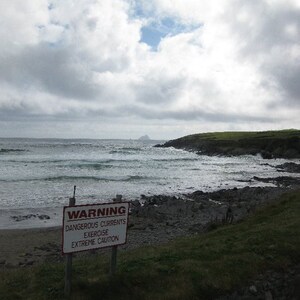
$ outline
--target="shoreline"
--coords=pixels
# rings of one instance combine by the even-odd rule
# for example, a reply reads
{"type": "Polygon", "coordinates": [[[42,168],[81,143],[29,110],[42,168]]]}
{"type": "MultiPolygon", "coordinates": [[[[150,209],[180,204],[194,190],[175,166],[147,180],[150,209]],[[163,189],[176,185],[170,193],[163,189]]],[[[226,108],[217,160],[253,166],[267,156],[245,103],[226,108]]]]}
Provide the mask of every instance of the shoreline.
{"type": "MultiPolygon", "coordinates": [[[[290,182],[287,177],[283,182],[278,176],[278,187],[254,187],[236,188],[207,193],[198,191],[176,197],[163,195],[147,196],[141,196],[143,207],[139,200],[131,201],[131,212],[129,217],[127,243],[118,247],[123,251],[145,246],[164,244],[178,237],[187,236],[204,233],[224,224],[238,222],[252,214],[261,207],[276,201],[283,193],[300,189],[300,177],[296,182],[292,176],[290,182]]],[[[65,259],[61,254],[61,225],[56,227],[17,229],[0,229],[0,243],[2,247],[0,254],[0,270],[37,265],[44,262],[61,262],[65,259]]],[[[103,253],[108,253],[110,248],[84,252],[75,256],[103,253]]]]}
{"type": "MultiPolygon", "coordinates": [[[[6,208],[0,209],[0,230],[34,229],[39,228],[51,228],[62,225],[62,218],[63,208],[67,203],[63,204],[65,205],[53,207],[36,207],[28,208],[24,207],[16,208],[6,208]]],[[[262,177],[254,176],[250,179],[244,180],[236,180],[236,184],[228,186],[227,182],[223,185],[222,181],[216,188],[211,188],[202,193],[213,194],[223,190],[227,190],[232,188],[243,189],[248,187],[253,188],[282,187],[287,187],[299,184],[300,180],[300,163],[290,162],[285,163],[273,166],[276,170],[279,176],[275,177],[262,177]]],[[[128,200],[125,195],[124,201],[133,202],[139,201],[144,202],[145,199],[158,196],[149,194],[147,196],[141,195],[138,197],[133,197],[128,200]]],[[[193,192],[183,191],[170,194],[161,194],[165,197],[175,198],[186,197],[183,195],[188,195],[187,193],[193,194],[193,192]]],[[[200,191],[194,189],[194,193],[198,193],[200,191]]],[[[90,202],[80,203],[77,204],[87,204],[90,202]]],[[[93,204],[94,202],[89,203],[93,204]]]]}

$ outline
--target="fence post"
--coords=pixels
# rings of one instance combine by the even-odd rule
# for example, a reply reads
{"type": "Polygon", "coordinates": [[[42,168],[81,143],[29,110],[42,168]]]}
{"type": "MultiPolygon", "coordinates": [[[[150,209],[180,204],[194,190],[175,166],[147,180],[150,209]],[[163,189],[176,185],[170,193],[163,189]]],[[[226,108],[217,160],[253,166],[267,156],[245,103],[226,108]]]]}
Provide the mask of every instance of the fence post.
{"type": "MultiPolygon", "coordinates": [[[[110,274],[113,275],[114,275],[116,271],[117,259],[117,250],[118,246],[112,246],[111,259],[111,263],[110,274]]],[[[122,200],[122,195],[116,195],[116,198],[112,201],[117,202],[121,202],[122,200]]]]}
{"type": "MultiPolygon", "coordinates": [[[[68,254],[66,254],[66,258],[65,273],[65,286],[64,293],[66,297],[70,297],[71,293],[72,272],[72,253],[68,254]]],[[[75,196],[76,186],[74,186],[73,198],[69,198],[69,206],[74,206],[76,202],[75,196]]]]}

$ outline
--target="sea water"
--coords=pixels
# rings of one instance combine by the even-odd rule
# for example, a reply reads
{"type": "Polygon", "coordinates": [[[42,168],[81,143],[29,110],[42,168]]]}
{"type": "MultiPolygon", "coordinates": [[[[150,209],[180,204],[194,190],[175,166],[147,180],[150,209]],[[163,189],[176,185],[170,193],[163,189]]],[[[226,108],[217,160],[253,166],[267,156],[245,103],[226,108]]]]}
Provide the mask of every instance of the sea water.
{"type": "MultiPolygon", "coordinates": [[[[118,140],[62,139],[0,139],[0,219],[8,211],[18,213],[20,209],[31,211],[47,212],[57,210],[68,204],[68,199],[73,196],[73,187],[76,186],[76,204],[98,203],[111,201],[117,194],[121,194],[125,200],[139,199],[141,195],[152,195],[156,194],[175,195],[192,192],[197,190],[210,191],[226,188],[267,185],[251,179],[255,176],[262,177],[273,177],[280,176],[274,166],[288,161],[283,159],[265,160],[260,156],[223,157],[198,155],[194,153],[172,148],[158,148],[153,146],[161,141],[118,140]]],[[[292,175],[290,174],[280,173],[280,175],[292,175]]]]}

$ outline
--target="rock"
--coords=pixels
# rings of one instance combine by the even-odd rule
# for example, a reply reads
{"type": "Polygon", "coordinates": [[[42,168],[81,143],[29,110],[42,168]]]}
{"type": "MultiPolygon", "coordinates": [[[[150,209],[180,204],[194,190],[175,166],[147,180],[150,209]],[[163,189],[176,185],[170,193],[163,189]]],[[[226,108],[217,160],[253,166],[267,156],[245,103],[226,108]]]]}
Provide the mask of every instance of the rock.
{"type": "Polygon", "coordinates": [[[11,216],[12,219],[17,222],[33,218],[35,218],[38,216],[34,214],[29,214],[27,215],[21,216],[23,215],[15,216],[11,216]]]}
{"type": "Polygon", "coordinates": [[[25,262],[26,267],[27,266],[30,266],[34,264],[35,261],[33,260],[29,260],[25,262]]]}
{"type": "Polygon", "coordinates": [[[139,200],[135,200],[131,201],[131,203],[132,209],[134,206],[134,208],[142,206],[141,205],[141,204],[139,200]]]}
{"type": "Polygon", "coordinates": [[[300,178],[294,177],[283,176],[279,177],[271,178],[262,178],[255,176],[254,175],[253,180],[254,180],[266,183],[272,183],[277,185],[278,186],[288,187],[294,185],[299,185],[300,183],[300,178]]]}
{"type": "Polygon", "coordinates": [[[27,215],[21,215],[15,216],[11,216],[11,220],[12,219],[17,222],[23,221],[25,220],[39,218],[41,220],[45,220],[50,219],[50,216],[43,214],[44,215],[29,214],[27,215]]]}
{"type": "Polygon", "coordinates": [[[5,259],[1,259],[3,260],[0,260],[0,265],[5,265],[6,264],[6,260],[5,259]]]}
{"type": "Polygon", "coordinates": [[[270,291],[266,291],[265,294],[265,300],[273,300],[273,297],[271,292],[270,291]]]}
{"type": "Polygon", "coordinates": [[[41,221],[42,220],[50,219],[50,216],[46,215],[38,215],[38,217],[41,221]]]}
{"type": "Polygon", "coordinates": [[[254,295],[258,294],[257,293],[257,289],[255,285],[253,285],[249,287],[249,292],[254,295]]]}
{"type": "Polygon", "coordinates": [[[296,173],[300,173],[300,164],[295,164],[297,163],[288,162],[290,163],[286,163],[279,165],[277,165],[276,168],[280,170],[277,170],[283,172],[296,173]]]}
{"type": "Polygon", "coordinates": [[[5,266],[6,268],[11,269],[15,267],[15,265],[11,263],[7,262],[6,261],[5,266]]]}
{"type": "Polygon", "coordinates": [[[200,210],[200,206],[195,204],[195,206],[194,204],[191,208],[191,211],[195,213],[199,211],[200,210]]]}
{"type": "Polygon", "coordinates": [[[262,158],[267,159],[272,159],[273,157],[273,156],[270,152],[266,151],[261,151],[261,154],[262,158]]]}
{"type": "Polygon", "coordinates": [[[298,157],[299,155],[298,151],[295,149],[288,149],[288,150],[284,152],[283,156],[286,158],[289,158],[290,159],[298,157]]]}
{"type": "Polygon", "coordinates": [[[297,300],[295,299],[300,299],[300,274],[298,274],[295,278],[293,282],[294,289],[293,294],[293,299],[297,300]]]}

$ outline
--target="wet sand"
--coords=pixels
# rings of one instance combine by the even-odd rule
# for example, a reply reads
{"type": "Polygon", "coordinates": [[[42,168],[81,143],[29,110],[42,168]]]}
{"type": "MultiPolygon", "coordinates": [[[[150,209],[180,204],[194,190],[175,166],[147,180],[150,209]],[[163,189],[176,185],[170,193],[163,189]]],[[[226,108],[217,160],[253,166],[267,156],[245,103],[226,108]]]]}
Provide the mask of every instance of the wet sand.
{"type": "Polygon", "coordinates": [[[0,243],[1,247],[0,256],[0,266],[7,268],[22,266],[28,266],[49,260],[51,261],[53,257],[59,255],[61,240],[61,229],[56,227],[57,228],[29,229],[23,229],[1,230],[0,233],[0,243]]]}

